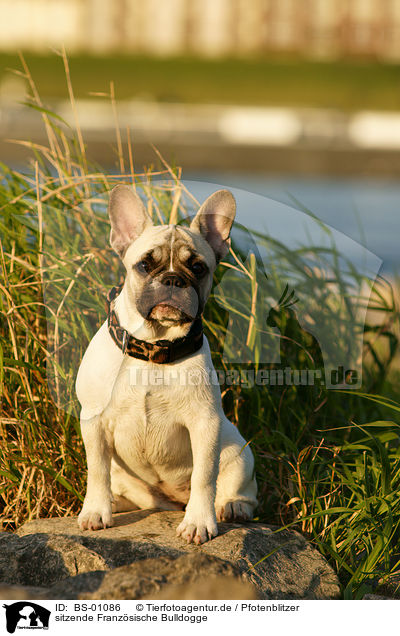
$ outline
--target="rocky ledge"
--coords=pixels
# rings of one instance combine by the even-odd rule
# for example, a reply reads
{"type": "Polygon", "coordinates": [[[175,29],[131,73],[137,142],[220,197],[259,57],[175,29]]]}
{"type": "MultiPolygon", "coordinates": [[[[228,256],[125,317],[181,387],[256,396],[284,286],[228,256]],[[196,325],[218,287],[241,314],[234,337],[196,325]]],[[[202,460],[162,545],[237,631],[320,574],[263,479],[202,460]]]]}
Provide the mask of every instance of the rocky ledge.
{"type": "Polygon", "coordinates": [[[318,551],[300,534],[291,530],[282,530],[254,522],[246,524],[219,524],[219,536],[202,546],[188,545],[174,533],[184,513],[146,510],[114,515],[114,527],[100,531],[80,531],[75,518],[60,518],[40,519],[26,523],[15,533],[0,532],[0,598],[7,599],[205,599],[331,599],[339,597],[339,584],[335,573],[318,551]]]}

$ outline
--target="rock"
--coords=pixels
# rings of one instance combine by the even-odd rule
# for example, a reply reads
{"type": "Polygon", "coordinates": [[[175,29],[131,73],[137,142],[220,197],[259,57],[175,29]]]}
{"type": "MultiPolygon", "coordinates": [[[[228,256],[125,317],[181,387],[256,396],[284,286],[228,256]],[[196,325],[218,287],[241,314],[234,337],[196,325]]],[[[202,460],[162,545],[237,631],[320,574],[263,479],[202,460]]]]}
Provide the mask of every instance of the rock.
{"type": "Polygon", "coordinates": [[[135,598],[174,598],[200,598],[208,590],[207,598],[230,598],[217,581],[223,580],[242,590],[246,589],[250,598],[275,599],[330,599],[339,597],[339,585],[336,575],[326,561],[304,537],[295,531],[281,531],[259,523],[239,524],[219,524],[219,536],[200,547],[186,543],[176,535],[176,528],[182,518],[183,512],[142,510],[114,515],[114,527],[99,531],[80,531],[75,518],[40,519],[26,523],[15,535],[0,536],[0,581],[49,587],[49,598],[135,598]]]}
{"type": "Polygon", "coordinates": [[[362,600],[394,600],[387,596],[385,596],[369,593],[371,594],[366,594],[364,595],[362,600]]]}
{"type": "Polygon", "coordinates": [[[160,592],[143,598],[153,600],[251,600],[258,600],[257,591],[253,585],[245,581],[228,576],[218,576],[214,578],[205,577],[193,582],[189,585],[168,585],[162,588],[160,592]]]}
{"type": "Polygon", "coordinates": [[[4,583],[35,586],[49,586],[56,582],[64,579],[68,576],[90,571],[108,569],[104,559],[95,552],[84,546],[75,540],[61,535],[53,535],[46,533],[39,533],[20,537],[16,535],[5,533],[0,536],[0,581],[4,583]]]}
{"type": "Polygon", "coordinates": [[[0,584],[0,600],[24,600],[26,599],[33,600],[50,598],[48,595],[48,590],[44,588],[30,586],[8,585],[4,585],[0,584]]]}
{"type": "MultiPolygon", "coordinates": [[[[213,582],[214,591],[217,591],[216,579],[241,583],[242,577],[236,568],[226,561],[198,552],[181,556],[177,558],[162,556],[155,559],[149,559],[116,568],[107,572],[92,572],[69,578],[53,587],[48,591],[52,598],[63,599],[123,599],[164,598],[164,594],[178,593],[182,596],[191,590],[197,589],[200,577],[204,588],[204,580],[213,582]]],[[[242,583],[244,587],[252,590],[253,598],[255,594],[250,584],[242,583]]],[[[225,596],[223,588],[218,590],[222,598],[230,598],[225,596]]],[[[186,598],[198,598],[192,596],[186,598]]]]}
{"type": "Polygon", "coordinates": [[[390,576],[384,580],[379,580],[377,585],[374,591],[374,596],[378,596],[382,599],[393,599],[400,600],[400,576],[392,565],[394,571],[391,576],[390,576]]]}

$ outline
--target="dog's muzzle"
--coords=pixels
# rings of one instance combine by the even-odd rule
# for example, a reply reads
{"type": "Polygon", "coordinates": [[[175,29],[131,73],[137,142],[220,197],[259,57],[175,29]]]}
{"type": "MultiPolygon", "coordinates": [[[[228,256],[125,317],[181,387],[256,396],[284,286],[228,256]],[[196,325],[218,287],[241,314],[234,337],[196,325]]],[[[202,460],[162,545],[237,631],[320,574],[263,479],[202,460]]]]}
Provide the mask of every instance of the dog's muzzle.
{"type": "Polygon", "coordinates": [[[200,305],[198,291],[192,284],[190,280],[177,273],[168,271],[163,273],[162,275],[152,280],[146,285],[137,301],[137,307],[142,316],[146,319],[151,319],[153,310],[162,304],[178,311],[170,313],[175,314],[175,319],[180,322],[192,322],[199,314],[200,305]]]}

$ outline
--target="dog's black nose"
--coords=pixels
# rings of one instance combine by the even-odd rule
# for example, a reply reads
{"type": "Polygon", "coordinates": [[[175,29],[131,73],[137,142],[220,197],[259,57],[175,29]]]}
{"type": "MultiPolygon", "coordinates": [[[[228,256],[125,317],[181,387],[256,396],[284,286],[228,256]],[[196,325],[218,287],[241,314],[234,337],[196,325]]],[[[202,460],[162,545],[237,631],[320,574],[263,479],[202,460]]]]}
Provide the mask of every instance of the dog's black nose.
{"type": "Polygon", "coordinates": [[[185,279],[181,276],[174,272],[168,272],[162,277],[161,282],[162,284],[170,287],[174,287],[183,288],[187,286],[185,279]]]}

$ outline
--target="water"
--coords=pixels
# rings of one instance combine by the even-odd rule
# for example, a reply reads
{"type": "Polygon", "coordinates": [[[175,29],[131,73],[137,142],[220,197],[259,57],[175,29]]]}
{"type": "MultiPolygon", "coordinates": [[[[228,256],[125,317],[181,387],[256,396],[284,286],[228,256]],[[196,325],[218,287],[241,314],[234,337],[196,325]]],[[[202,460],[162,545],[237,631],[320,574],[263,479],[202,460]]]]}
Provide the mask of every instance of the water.
{"type": "MultiPolygon", "coordinates": [[[[400,273],[400,182],[387,181],[370,178],[366,179],[313,178],[285,176],[273,177],[251,176],[238,174],[201,174],[185,174],[186,179],[209,182],[228,187],[242,189],[265,196],[298,209],[307,208],[322,221],[365,247],[382,260],[381,273],[391,275],[400,273]]],[[[251,224],[251,212],[249,212],[249,223],[251,224]]]]}

